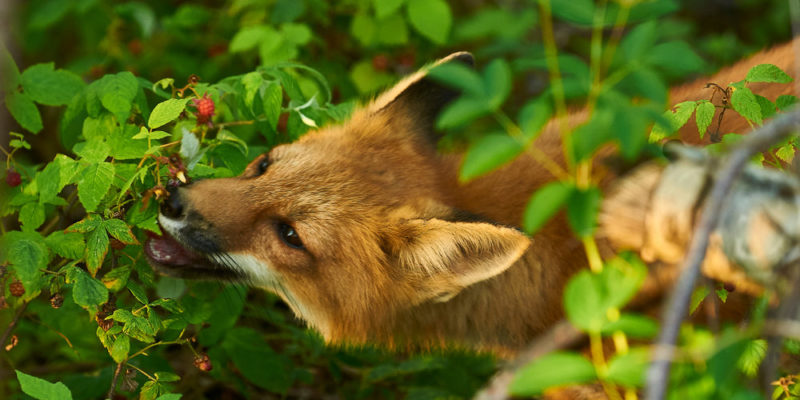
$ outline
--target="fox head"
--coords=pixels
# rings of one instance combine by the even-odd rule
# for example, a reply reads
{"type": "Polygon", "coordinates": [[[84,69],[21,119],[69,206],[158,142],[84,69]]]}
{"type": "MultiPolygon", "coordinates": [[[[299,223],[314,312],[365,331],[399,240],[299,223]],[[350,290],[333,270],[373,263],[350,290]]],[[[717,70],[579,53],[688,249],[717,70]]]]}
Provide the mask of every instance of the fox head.
{"type": "MultiPolygon", "coordinates": [[[[303,319],[331,342],[360,343],[371,341],[395,342],[398,336],[415,336],[406,320],[423,308],[453,301],[466,289],[502,274],[524,254],[531,240],[516,229],[497,224],[454,207],[455,171],[436,151],[435,119],[439,111],[458,94],[427,78],[424,68],[354,113],[348,122],[309,133],[294,143],[281,145],[252,161],[239,177],[198,181],[173,191],[162,207],[158,218],[165,236],[149,240],[144,247],[153,267],[171,276],[234,279],[275,292],[303,319]]],[[[438,62],[472,63],[472,55],[458,52],[438,62]]],[[[434,318],[414,324],[436,324],[434,318]]]]}

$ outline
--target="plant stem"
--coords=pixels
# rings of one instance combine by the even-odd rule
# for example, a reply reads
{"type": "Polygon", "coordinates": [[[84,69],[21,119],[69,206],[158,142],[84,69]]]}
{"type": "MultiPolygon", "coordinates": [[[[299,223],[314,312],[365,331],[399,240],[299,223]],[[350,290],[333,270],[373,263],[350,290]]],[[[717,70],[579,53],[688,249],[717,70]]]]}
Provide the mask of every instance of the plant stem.
{"type": "Polygon", "coordinates": [[[550,0],[540,0],[539,5],[541,18],[542,32],[542,38],[544,43],[546,60],[548,70],[550,77],[550,83],[554,100],[559,128],[563,143],[564,155],[566,161],[568,165],[572,166],[572,159],[568,150],[572,148],[569,123],[567,119],[567,115],[563,83],[560,71],[557,47],[555,41],[552,20],[550,0]]]}
{"type": "Polygon", "coordinates": [[[567,181],[571,180],[570,175],[557,163],[545,153],[536,147],[533,142],[525,143],[525,136],[520,127],[513,122],[506,114],[499,110],[492,113],[496,120],[512,138],[516,139],[522,145],[526,147],[526,149],[534,159],[538,163],[550,172],[553,176],[562,181],[567,181]]]}
{"type": "Polygon", "coordinates": [[[118,363],[113,377],[112,380],[110,388],[106,397],[108,400],[112,399],[116,388],[118,378],[122,368],[123,364],[124,363],[118,363]]]}

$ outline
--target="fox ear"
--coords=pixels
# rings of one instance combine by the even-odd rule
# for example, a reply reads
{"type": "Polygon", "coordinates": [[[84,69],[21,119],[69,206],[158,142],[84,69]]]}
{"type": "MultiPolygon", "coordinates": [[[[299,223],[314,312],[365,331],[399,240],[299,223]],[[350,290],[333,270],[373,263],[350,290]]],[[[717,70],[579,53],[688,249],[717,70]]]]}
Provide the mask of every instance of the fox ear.
{"type": "Polygon", "coordinates": [[[370,113],[385,113],[393,117],[409,116],[414,122],[432,131],[436,118],[445,105],[457,97],[459,92],[432,79],[427,76],[430,69],[439,65],[452,62],[461,63],[470,67],[474,67],[474,58],[469,52],[456,52],[425,67],[415,73],[403,79],[392,88],[388,90],[374,100],[368,107],[370,113]]]}
{"type": "Polygon", "coordinates": [[[413,290],[413,303],[419,303],[430,300],[441,302],[448,301],[466,287],[491,278],[503,272],[516,262],[528,247],[530,240],[522,233],[514,229],[481,222],[450,222],[437,219],[422,220],[416,219],[402,222],[387,241],[385,250],[389,256],[393,266],[413,290]]]}

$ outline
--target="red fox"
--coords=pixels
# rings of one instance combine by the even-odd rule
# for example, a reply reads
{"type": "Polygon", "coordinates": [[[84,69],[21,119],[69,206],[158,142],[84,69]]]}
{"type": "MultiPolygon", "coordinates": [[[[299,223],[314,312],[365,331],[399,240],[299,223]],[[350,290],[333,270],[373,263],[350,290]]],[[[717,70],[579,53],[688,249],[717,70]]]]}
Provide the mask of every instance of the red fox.
{"type": "MultiPolygon", "coordinates": [[[[165,236],[149,240],[144,248],[154,268],[173,276],[234,279],[277,293],[299,316],[331,343],[377,343],[393,347],[454,345],[506,353],[513,353],[562,317],[562,288],[573,273],[587,265],[581,243],[573,237],[563,218],[554,219],[532,238],[517,229],[530,194],[553,178],[526,154],[496,171],[464,185],[457,180],[461,156],[437,154],[434,124],[437,114],[457,93],[427,78],[423,68],[354,113],[348,122],[309,133],[294,143],[281,145],[252,161],[240,177],[199,181],[174,190],[162,205],[159,220],[165,236]]],[[[671,90],[672,102],[711,97],[703,88],[707,82],[726,83],[742,79],[751,66],[768,62],[793,73],[792,44],[785,44],[734,65],[714,76],[671,90]]],[[[548,124],[535,145],[555,159],[560,159],[561,143],[554,123],[548,124]]],[[[732,115],[724,120],[720,132],[744,131],[745,121],[732,115]]],[[[765,85],[753,91],[773,99],[790,85],[765,85]]],[[[456,53],[438,62],[473,63],[469,53],[456,53]]],[[[682,133],[684,140],[697,142],[697,134],[682,133]]],[[[584,113],[576,111],[571,122],[578,123],[584,113]]]]}

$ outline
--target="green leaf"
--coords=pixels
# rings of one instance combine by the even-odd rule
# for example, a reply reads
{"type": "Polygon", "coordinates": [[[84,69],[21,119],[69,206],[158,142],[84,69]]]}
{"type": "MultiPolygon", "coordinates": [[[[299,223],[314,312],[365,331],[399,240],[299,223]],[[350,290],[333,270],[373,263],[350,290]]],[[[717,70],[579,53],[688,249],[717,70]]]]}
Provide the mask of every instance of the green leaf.
{"type": "Polygon", "coordinates": [[[182,394],[170,393],[166,393],[156,398],[156,400],[179,400],[182,398],[182,394]]]}
{"type": "Polygon", "coordinates": [[[758,371],[760,365],[766,355],[767,343],[764,339],[756,339],[747,341],[745,348],[736,364],[739,369],[749,377],[755,377],[758,371]]]}
{"type": "Polygon", "coordinates": [[[52,201],[59,193],[63,187],[61,184],[60,173],[60,164],[56,162],[50,162],[36,178],[37,186],[39,190],[40,202],[45,203],[52,201]]]}
{"type": "Polygon", "coordinates": [[[108,272],[103,276],[101,280],[105,287],[110,291],[116,293],[127,285],[130,275],[132,269],[130,265],[115,268],[108,272]]]}
{"type": "Polygon", "coordinates": [[[131,280],[127,285],[127,287],[132,294],[140,303],[144,304],[148,304],[148,298],[145,291],[141,286],[131,280]]]}
{"type": "Polygon", "coordinates": [[[41,116],[38,109],[31,99],[26,93],[17,92],[13,92],[6,95],[5,99],[6,107],[17,122],[25,129],[35,134],[41,131],[43,127],[41,116]]]}
{"type": "Polygon", "coordinates": [[[511,77],[511,70],[508,64],[502,59],[495,59],[487,66],[483,74],[484,86],[489,97],[488,102],[491,108],[495,110],[501,106],[510,93],[512,80],[511,77]]]}
{"type": "Polygon", "coordinates": [[[5,253],[5,257],[12,266],[17,276],[23,284],[26,290],[24,299],[29,299],[38,295],[41,285],[42,270],[46,269],[51,257],[46,245],[43,237],[37,232],[33,231],[29,232],[12,231],[5,234],[2,238],[2,249],[0,249],[0,254],[5,253]]]}
{"type": "Polygon", "coordinates": [[[138,242],[125,222],[119,219],[109,219],[104,221],[104,226],[106,230],[109,234],[125,244],[138,244],[138,242]]]}
{"type": "Polygon", "coordinates": [[[71,232],[69,233],[62,231],[55,231],[46,238],[45,242],[50,249],[59,256],[69,259],[79,259],[83,256],[85,249],[85,244],[83,235],[71,232]]]}
{"type": "Polygon", "coordinates": [[[484,98],[475,98],[465,96],[458,99],[445,107],[439,116],[436,123],[436,128],[442,130],[460,126],[477,118],[486,114],[490,111],[490,107],[484,98]]]}
{"type": "Polygon", "coordinates": [[[709,288],[704,285],[697,287],[692,294],[691,298],[690,307],[690,314],[693,314],[702,302],[710,292],[709,288]]]}
{"type": "Polygon", "coordinates": [[[519,155],[524,149],[515,139],[503,133],[486,135],[471,145],[464,158],[460,171],[459,180],[465,182],[487,173],[510,161],[519,155]]]}
{"type": "Polygon", "coordinates": [[[97,95],[102,105],[116,116],[119,123],[124,122],[127,118],[132,107],[132,103],[138,92],[138,82],[133,74],[127,70],[113,75],[106,75],[98,81],[97,95]]]}
{"type": "Polygon", "coordinates": [[[371,16],[364,13],[356,13],[356,14],[351,21],[350,30],[351,35],[365,47],[370,47],[374,45],[376,40],[378,27],[375,21],[371,16]]]}
{"type": "Polygon", "coordinates": [[[101,137],[96,137],[86,142],[80,143],[74,147],[75,153],[85,161],[91,163],[99,163],[105,160],[110,155],[111,149],[108,143],[106,143],[101,137]]]}
{"type": "Polygon", "coordinates": [[[45,210],[43,204],[36,202],[30,202],[22,206],[19,212],[19,220],[22,225],[22,230],[26,231],[30,230],[34,230],[40,227],[45,222],[45,210]]]}
{"type": "Polygon", "coordinates": [[[247,328],[233,328],[227,334],[222,344],[233,363],[246,379],[257,386],[278,393],[284,393],[293,383],[292,365],[291,361],[273,351],[258,332],[247,328]]]}
{"type": "Polygon", "coordinates": [[[377,39],[381,44],[390,45],[402,45],[408,43],[408,29],[405,20],[401,14],[395,14],[381,20],[377,25],[377,39]]]}
{"type": "Polygon", "coordinates": [[[255,96],[264,80],[262,74],[259,72],[251,72],[242,76],[241,82],[244,87],[245,91],[244,101],[248,108],[252,108],[255,96]]]}
{"type": "Polygon", "coordinates": [[[20,72],[13,58],[5,46],[4,43],[0,42],[0,71],[4,71],[0,76],[0,89],[5,94],[16,89],[19,84],[20,78],[20,72]]]}
{"type": "Polygon", "coordinates": [[[255,25],[244,27],[238,32],[234,36],[231,40],[229,47],[229,52],[240,52],[249,50],[254,48],[263,42],[272,39],[279,39],[278,33],[270,27],[265,25],[255,25]]]}
{"type": "Polygon", "coordinates": [[[609,361],[607,375],[604,377],[609,381],[630,388],[637,387],[641,387],[643,384],[645,372],[650,361],[650,350],[642,348],[632,349],[626,354],[616,354],[609,361]]]}
{"type": "Polygon", "coordinates": [[[791,164],[794,158],[795,154],[795,146],[790,142],[779,147],[775,153],[778,158],[787,163],[791,164]]]}
{"type": "Polygon", "coordinates": [[[728,293],[729,295],[728,291],[723,288],[719,289],[718,289],[715,291],[720,300],[724,303],[727,301],[728,293]]]}
{"type": "Polygon", "coordinates": [[[647,60],[651,65],[659,67],[672,75],[679,76],[685,75],[692,72],[698,72],[702,70],[706,64],[704,60],[696,54],[686,41],[673,41],[654,46],[647,51],[647,60]],[[680,62],[675,62],[675,60],[680,60],[680,62]]]}
{"type": "Polygon", "coordinates": [[[178,118],[184,110],[187,103],[190,99],[188,97],[183,99],[169,99],[156,105],[149,117],[148,126],[152,129],[156,129],[178,118]]]}
{"type": "Polygon", "coordinates": [[[380,19],[384,18],[396,12],[403,4],[404,0],[373,0],[373,5],[375,9],[377,17],[380,19]]]}
{"type": "Polygon", "coordinates": [[[87,245],[86,250],[86,265],[92,276],[95,276],[96,272],[99,270],[108,251],[109,240],[105,229],[98,228],[88,234],[86,238],[87,245]]]}
{"type": "Polygon", "coordinates": [[[73,284],[73,299],[75,303],[83,307],[94,307],[105,303],[108,299],[108,290],[101,282],[87,274],[83,269],[76,267],[71,267],[67,270],[66,281],[73,284]]]}
{"type": "Polygon", "coordinates": [[[567,215],[569,224],[578,237],[585,237],[589,236],[593,233],[596,226],[596,220],[602,197],[600,190],[595,187],[584,190],[573,190],[568,200],[567,215]]]}
{"type": "Polygon", "coordinates": [[[26,94],[33,100],[41,104],[53,106],[65,105],[69,103],[72,98],[83,90],[85,84],[81,78],[71,72],[63,70],[54,70],[53,62],[45,64],[36,64],[26,69],[21,76],[21,83],[26,94]]]}
{"type": "Polygon", "coordinates": [[[788,83],[793,81],[792,77],[787,74],[777,66],[770,64],[761,64],[753,67],[749,70],[745,79],[749,82],[765,82],[784,83],[788,83]]]}
{"type": "Polygon", "coordinates": [[[126,360],[128,356],[130,349],[130,338],[123,334],[118,336],[109,352],[111,356],[116,363],[120,363],[126,360]]]}
{"type": "Polygon", "coordinates": [[[731,103],[734,109],[735,110],[749,121],[753,123],[760,124],[762,123],[762,118],[761,109],[755,96],[749,88],[743,87],[734,90],[731,99],[731,103]]]}
{"type": "Polygon", "coordinates": [[[567,316],[571,323],[577,327],[588,332],[600,332],[605,321],[607,308],[605,302],[603,290],[598,280],[589,270],[582,270],[572,277],[565,288],[564,295],[564,305],[567,316]]]}
{"type": "Polygon", "coordinates": [[[649,317],[643,315],[624,313],[616,321],[610,322],[603,326],[601,333],[608,335],[618,331],[622,332],[631,338],[644,339],[649,339],[655,337],[659,330],[658,322],[649,317]]]}
{"type": "Polygon", "coordinates": [[[277,82],[270,82],[263,88],[262,101],[265,116],[270,126],[273,130],[276,130],[280,115],[283,98],[283,91],[277,82]]]}
{"type": "MultiPolygon", "coordinates": [[[[482,97],[486,96],[486,87],[483,80],[474,69],[459,62],[448,62],[431,68],[428,72],[427,76],[448,86],[460,89],[466,93],[478,97],[482,97]]],[[[494,73],[502,73],[502,71],[498,71],[494,73]]]]}
{"type": "Polygon", "coordinates": [[[696,123],[698,130],[700,138],[702,139],[711,123],[715,112],[715,108],[714,104],[708,101],[700,101],[697,105],[695,116],[696,123]]]}
{"type": "Polygon", "coordinates": [[[408,0],[407,12],[410,23],[418,32],[436,44],[442,45],[446,43],[450,30],[452,22],[452,14],[449,6],[444,0],[408,0]]]}
{"type": "Polygon", "coordinates": [[[595,369],[591,362],[584,357],[575,353],[558,352],[546,355],[532,362],[518,371],[514,377],[509,388],[510,395],[519,396],[532,396],[541,394],[544,390],[553,387],[590,382],[596,378],[595,369]]]}
{"type": "Polygon", "coordinates": [[[541,96],[525,104],[519,112],[518,120],[519,126],[523,132],[527,141],[532,141],[540,134],[545,125],[553,115],[553,107],[552,102],[549,96],[541,96]]]}
{"type": "Polygon", "coordinates": [[[24,373],[16,369],[16,375],[21,387],[22,392],[38,400],[72,400],[72,395],[69,389],[61,382],[52,383],[47,381],[24,373]]]}
{"type": "Polygon", "coordinates": [[[573,186],[565,182],[553,182],[544,186],[535,192],[529,201],[526,207],[523,218],[523,225],[524,231],[530,235],[534,235],[564,204],[571,195],[574,190],[573,186]]]}
{"type": "Polygon", "coordinates": [[[761,113],[762,119],[768,119],[775,115],[777,111],[775,104],[765,97],[757,94],[755,94],[755,97],[760,109],[761,113]]]}
{"type": "Polygon", "coordinates": [[[114,177],[114,173],[115,169],[113,164],[104,162],[90,165],[84,169],[82,176],[77,186],[79,199],[88,213],[95,211],[97,207],[110,188],[114,177]]]}
{"type": "Polygon", "coordinates": [[[68,227],[65,231],[68,232],[73,232],[84,233],[92,231],[102,226],[103,221],[101,217],[95,214],[91,214],[82,220],[75,223],[68,227]]]}
{"type": "Polygon", "coordinates": [[[794,104],[798,103],[798,97],[791,95],[782,95],[777,98],[775,103],[778,108],[782,111],[788,111],[794,104]]]}
{"type": "Polygon", "coordinates": [[[168,372],[157,372],[154,374],[157,380],[164,382],[175,382],[180,380],[180,376],[174,373],[168,372]]]}

